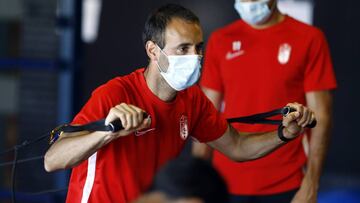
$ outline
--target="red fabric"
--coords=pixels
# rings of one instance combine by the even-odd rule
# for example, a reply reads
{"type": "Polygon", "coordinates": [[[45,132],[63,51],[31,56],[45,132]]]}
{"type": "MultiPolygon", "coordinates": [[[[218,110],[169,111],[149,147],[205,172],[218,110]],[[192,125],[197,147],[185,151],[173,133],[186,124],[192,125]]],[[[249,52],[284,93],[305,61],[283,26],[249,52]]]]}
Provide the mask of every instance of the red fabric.
{"type": "MultiPolygon", "coordinates": [[[[316,28],[306,25],[286,16],[284,21],[267,29],[259,30],[254,29],[240,20],[214,32],[209,39],[206,51],[204,66],[200,85],[221,92],[224,96],[225,107],[224,114],[225,118],[244,116],[267,111],[282,107],[288,103],[294,101],[305,104],[305,93],[310,91],[335,89],[336,83],[327,43],[322,32],[316,28]],[[288,60],[280,57],[278,53],[290,53],[288,60]],[[280,47],[288,47],[280,52],[280,47]]],[[[253,161],[241,163],[236,163],[223,156],[219,152],[215,152],[213,161],[216,168],[220,171],[227,181],[231,193],[236,194],[254,195],[261,194],[272,194],[285,191],[299,187],[302,177],[302,167],[306,161],[301,140],[302,136],[287,144],[266,157],[253,161]]],[[[263,132],[275,130],[277,126],[263,125],[256,125],[234,124],[235,129],[245,132],[263,132]]]]}
{"type": "MultiPolygon", "coordinates": [[[[100,119],[105,118],[110,108],[122,102],[135,105],[143,109],[151,115],[152,122],[150,128],[156,129],[139,136],[131,135],[120,138],[101,148],[97,153],[95,176],[94,184],[90,194],[89,202],[111,202],[124,203],[133,200],[148,188],[156,171],[167,161],[177,156],[181,151],[186,141],[180,135],[180,118],[186,115],[189,134],[199,141],[204,142],[212,141],[218,138],[224,134],[227,128],[227,122],[218,113],[211,103],[202,92],[198,86],[194,86],[177,94],[176,98],[173,102],[167,103],[162,101],[151,92],[147,85],[143,75],[144,69],[139,69],[131,74],[123,77],[117,77],[94,91],[90,99],[73,121],[73,124],[83,124],[100,119]]],[[[88,161],[85,161],[73,169],[71,177],[67,199],[68,203],[80,202],[83,194],[83,189],[86,179],[88,171],[88,161]]]]}

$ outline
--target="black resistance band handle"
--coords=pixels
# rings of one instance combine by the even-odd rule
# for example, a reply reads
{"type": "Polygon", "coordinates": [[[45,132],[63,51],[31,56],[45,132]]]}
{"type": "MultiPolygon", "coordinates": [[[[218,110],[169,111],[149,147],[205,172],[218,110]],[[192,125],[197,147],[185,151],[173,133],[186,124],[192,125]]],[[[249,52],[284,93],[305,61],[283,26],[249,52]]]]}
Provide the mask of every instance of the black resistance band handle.
{"type": "MultiPolygon", "coordinates": [[[[115,120],[109,123],[110,130],[109,131],[113,132],[117,132],[125,128],[123,127],[120,119],[116,119],[118,120],[115,120]]],[[[144,112],[143,115],[144,120],[146,118],[150,116],[148,114],[144,112]]]]}
{"type": "MultiPolygon", "coordinates": [[[[289,106],[287,106],[282,109],[282,114],[283,116],[287,116],[289,113],[297,111],[296,110],[296,109],[289,106]]],[[[317,124],[316,118],[315,120],[312,120],[314,121],[306,126],[308,128],[314,128],[317,124]]]]}
{"type": "MultiPolygon", "coordinates": [[[[96,121],[83,125],[63,125],[59,126],[51,131],[50,133],[50,137],[49,144],[53,144],[54,142],[58,140],[62,133],[70,133],[74,132],[87,131],[91,132],[98,131],[117,132],[125,128],[123,127],[120,119],[117,119],[109,123],[109,125],[105,125],[105,119],[101,120],[96,121]]],[[[144,118],[148,117],[148,114],[144,112],[143,114],[144,118]]]]}
{"type": "Polygon", "coordinates": [[[125,128],[123,127],[120,119],[116,119],[118,120],[115,120],[109,123],[110,129],[111,127],[110,131],[113,132],[117,132],[125,128]]]}

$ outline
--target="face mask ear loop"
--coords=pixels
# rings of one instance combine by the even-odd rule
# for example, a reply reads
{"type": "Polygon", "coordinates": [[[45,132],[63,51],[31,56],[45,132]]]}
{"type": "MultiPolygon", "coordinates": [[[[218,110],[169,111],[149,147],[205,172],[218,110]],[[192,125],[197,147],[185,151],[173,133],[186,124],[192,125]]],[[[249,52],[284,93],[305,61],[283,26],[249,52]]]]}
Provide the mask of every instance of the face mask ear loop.
{"type": "Polygon", "coordinates": [[[161,72],[165,73],[164,70],[163,72],[159,65],[157,61],[156,64],[158,68],[159,72],[161,72]]]}
{"type": "MultiPolygon", "coordinates": [[[[161,68],[157,60],[156,64],[158,68],[159,72],[161,72],[165,73],[161,68]]],[[[166,53],[164,52],[163,51],[157,44],[156,45],[159,49],[161,53],[162,53],[167,57],[168,57],[166,53]]]]}
{"type": "Polygon", "coordinates": [[[271,8],[269,9],[271,13],[270,18],[273,14],[275,13],[273,13],[275,9],[277,6],[277,0],[275,0],[271,6],[271,8]]]}

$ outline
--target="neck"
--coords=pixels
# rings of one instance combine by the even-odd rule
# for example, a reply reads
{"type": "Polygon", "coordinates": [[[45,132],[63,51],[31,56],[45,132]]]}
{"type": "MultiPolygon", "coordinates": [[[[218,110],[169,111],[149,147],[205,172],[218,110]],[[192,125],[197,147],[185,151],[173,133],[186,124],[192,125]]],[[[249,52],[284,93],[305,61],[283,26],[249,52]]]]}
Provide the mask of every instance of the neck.
{"type": "Polygon", "coordinates": [[[265,29],[272,26],[277,24],[281,22],[285,19],[285,17],[278,9],[276,5],[274,5],[275,7],[273,12],[268,20],[264,23],[260,25],[251,25],[253,28],[258,29],[265,29]]]}
{"type": "Polygon", "coordinates": [[[158,69],[156,65],[152,62],[150,62],[149,65],[145,71],[144,74],[146,82],[149,88],[152,92],[155,95],[160,99],[165,102],[170,102],[174,100],[176,96],[177,92],[177,91],[171,88],[163,78],[160,74],[158,69]]]}

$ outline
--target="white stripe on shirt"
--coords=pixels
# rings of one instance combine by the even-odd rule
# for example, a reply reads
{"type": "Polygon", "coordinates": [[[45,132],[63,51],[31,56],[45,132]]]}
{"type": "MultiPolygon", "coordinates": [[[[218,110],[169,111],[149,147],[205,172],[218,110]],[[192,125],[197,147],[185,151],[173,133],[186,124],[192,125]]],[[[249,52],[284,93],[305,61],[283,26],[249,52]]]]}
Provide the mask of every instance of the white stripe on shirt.
{"type": "Polygon", "coordinates": [[[81,203],[87,203],[91,193],[91,189],[92,190],[95,177],[96,165],[97,152],[96,151],[93,155],[88,158],[88,164],[87,175],[84,187],[82,196],[81,203]]]}

